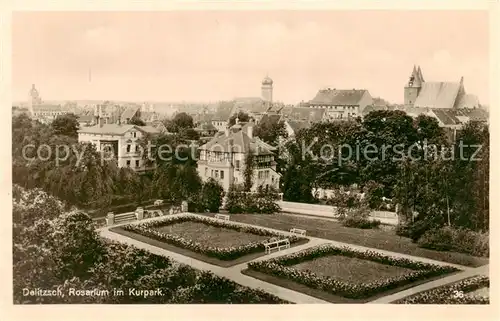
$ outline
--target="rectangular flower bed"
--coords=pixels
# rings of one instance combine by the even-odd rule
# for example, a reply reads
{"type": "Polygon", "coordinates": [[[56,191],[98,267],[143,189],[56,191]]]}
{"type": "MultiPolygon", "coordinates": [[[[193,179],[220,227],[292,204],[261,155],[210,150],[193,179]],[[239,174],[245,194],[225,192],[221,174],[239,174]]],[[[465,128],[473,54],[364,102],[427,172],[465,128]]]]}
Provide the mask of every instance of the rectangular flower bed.
{"type": "Polygon", "coordinates": [[[421,280],[457,271],[455,267],[429,264],[402,258],[387,256],[374,251],[360,251],[345,247],[338,247],[328,244],[315,247],[288,255],[272,259],[247,263],[249,269],[276,277],[290,280],[308,287],[350,299],[362,299],[421,280]],[[320,258],[334,255],[370,261],[381,264],[401,268],[393,275],[380,276],[380,279],[367,278],[366,283],[361,280],[349,281],[344,278],[335,276],[335,271],[329,275],[317,273],[308,269],[301,269],[294,266],[320,258]]]}
{"type": "Polygon", "coordinates": [[[485,296],[475,295],[469,294],[472,292],[481,288],[489,288],[489,278],[486,276],[476,276],[459,281],[453,284],[443,286],[419,293],[394,302],[398,304],[489,304],[489,297],[485,296]]]}
{"type": "MultiPolygon", "coordinates": [[[[167,217],[164,219],[137,224],[130,224],[122,227],[124,230],[166,243],[224,261],[230,261],[249,254],[260,252],[264,252],[264,243],[272,239],[276,240],[286,238],[292,243],[298,242],[307,239],[296,236],[287,236],[283,234],[271,231],[258,227],[246,226],[231,222],[218,220],[208,217],[186,215],[186,216],[167,217]],[[210,236],[203,240],[197,241],[175,233],[170,233],[168,227],[177,224],[187,223],[186,222],[200,223],[210,227],[217,227],[221,229],[228,229],[236,232],[252,234],[254,237],[249,238],[249,242],[244,244],[240,242],[236,245],[230,245],[224,246],[219,242],[218,246],[210,243],[210,236]],[[256,238],[255,236],[261,236],[256,238]]],[[[214,241],[217,236],[213,230],[208,229],[200,232],[214,235],[214,241]]]]}

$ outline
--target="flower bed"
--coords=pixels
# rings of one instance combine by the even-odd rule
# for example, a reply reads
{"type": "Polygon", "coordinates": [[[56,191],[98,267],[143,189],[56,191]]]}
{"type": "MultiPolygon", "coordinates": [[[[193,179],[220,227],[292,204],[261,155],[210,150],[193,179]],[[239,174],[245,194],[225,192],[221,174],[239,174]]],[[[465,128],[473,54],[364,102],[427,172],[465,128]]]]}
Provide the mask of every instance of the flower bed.
{"type": "Polygon", "coordinates": [[[485,287],[489,287],[489,278],[485,276],[477,276],[465,279],[453,284],[436,288],[396,301],[397,304],[489,304],[489,298],[481,296],[466,294],[469,292],[485,287]]]}
{"type": "Polygon", "coordinates": [[[209,217],[187,216],[167,217],[165,219],[137,224],[131,224],[121,227],[125,230],[167,243],[225,261],[230,261],[245,255],[266,250],[263,244],[268,240],[253,242],[240,246],[224,247],[217,247],[202,243],[193,241],[179,236],[161,232],[155,229],[156,228],[183,222],[196,222],[222,228],[230,229],[245,233],[249,233],[257,235],[280,239],[287,238],[293,243],[306,239],[298,236],[288,236],[257,227],[240,225],[232,222],[217,220],[209,217]]]}
{"type": "Polygon", "coordinates": [[[337,247],[330,245],[323,245],[281,257],[273,259],[248,263],[249,269],[268,274],[278,277],[288,279],[322,291],[348,298],[355,299],[367,298],[381,292],[396,288],[420,280],[456,271],[456,268],[449,266],[441,266],[423,263],[403,258],[398,258],[384,255],[374,251],[359,251],[346,247],[337,247]],[[341,281],[333,277],[327,276],[320,276],[309,270],[299,270],[290,266],[306,261],[327,255],[341,255],[375,262],[388,265],[402,267],[415,270],[406,274],[370,282],[358,284],[341,281]]]}

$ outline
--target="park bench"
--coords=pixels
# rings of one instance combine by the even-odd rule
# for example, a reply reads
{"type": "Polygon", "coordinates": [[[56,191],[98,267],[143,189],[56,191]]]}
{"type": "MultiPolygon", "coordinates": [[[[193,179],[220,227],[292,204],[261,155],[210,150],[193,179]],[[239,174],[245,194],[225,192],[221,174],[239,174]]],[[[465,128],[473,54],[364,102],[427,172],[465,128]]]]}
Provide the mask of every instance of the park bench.
{"type": "Polygon", "coordinates": [[[163,200],[155,200],[154,203],[155,206],[162,205],[163,204],[163,200]]]}
{"type": "Polygon", "coordinates": [[[300,236],[306,236],[306,230],[303,229],[293,228],[291,230],[290,228],[290,233],[302,235],[300,236]]]}
{"type": "Polygon", "coordinates": [[[217,219],[225,220],[228,221],[230,220],[230,216],[225,214],[216,214],[215,217],[217,219]]]}
{"type": "Polygon", "coordinates": [[[276,249],[279,251],[283,249],[290,248],[290,243],[289,239],[279,239],[281,240],[266,242],[268,243],[264,243],[265,248],[265,252],[266,254],[270,254],[272,251],[272,250],[276,249]]]}

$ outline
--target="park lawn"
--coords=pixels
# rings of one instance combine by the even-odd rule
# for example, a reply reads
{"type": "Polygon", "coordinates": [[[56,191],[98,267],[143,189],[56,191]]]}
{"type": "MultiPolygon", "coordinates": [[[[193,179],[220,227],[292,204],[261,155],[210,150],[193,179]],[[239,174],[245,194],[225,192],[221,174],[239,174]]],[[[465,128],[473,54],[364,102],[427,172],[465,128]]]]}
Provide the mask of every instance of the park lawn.
{"type": "MultiPolygon", "coordinates": [[[[268,237],[234,230],[227,228],[223,228],[197,222],[192,222],[188,221],[154,228],[156,230],[191,240],[197,243],[209,244],[216,247],[226,248],[227,247],[236,247],[254,242],[265,241],[268,237]]],[[[265,255],[264,251],[244,255],[233,260],[223,260],[168,243],[126,230],[120,226],[110,228],[110,231],[142,242],[157,247],[211,264],[223,267],[229,267],[250,261],[265,255]]],[[[309,239],[305,239],[290,243],[290,247],[301,245],[307,243],[309,239]]]]}
{"type": "Polygon", "coordinates": [[[252,277],[265,282],[269,283],[314,297],[323,300],[333,303],[347,304],[351,303],[358,304],[366,303],[377,299],[386,296],[429,282],[442,278],[443,276],[432,277],[424,280],[420,280],[397,288],[382,292],[368,298],[353,299],[340,296],[317,289],[312,288],[306,285],[290,280],[278,277],[250,269],[247,268],[241,271],[242,274],[252,277]]]}
{"type": "MultiPolygon", "coordinates": [[[[332,220],[317,218],[312,218],[287,214],[231,214],[231,221],[235,221],[255,225],[287,231],[294,227],[307,230],[307,236],[322,238],[341,242],[363,246],[432,259],[455,264],[472,267],[477,267],[488,264],[488,258],[480,257],[476,257],[463,253],[439,251],[421,248],[410,239],[396,235],[393,230],[389,230],[381,228],[377,229],[361,229],[344,227],[339,222],[332,220]]],[[[206,214],[212,217],[213,214],[206,214]]]]}
{"type": "Polygon", "coordinates": [[[241,246],[253,242],[259,242],[264,241],[270,237],[242,232],[231,229],[218,227],[197,222],[192,222],[188,221],[155,228],[154,229],[164,233],[180,236],[180,237],[201,243],[208,243],[216,247],[220,247],[241,246]]]}
{"type": "Polygon", "coordinates": [[[360,284],[379,280],[383,278],[388,278],[406,274],[412,272],[413,270],[397,266],[393,266],[379,263],[367,260],[339,255],[329,255],[309,260],[289,267],[299,270],[308,270],[320,276],[330,276],[345,282],[360,284]]]}

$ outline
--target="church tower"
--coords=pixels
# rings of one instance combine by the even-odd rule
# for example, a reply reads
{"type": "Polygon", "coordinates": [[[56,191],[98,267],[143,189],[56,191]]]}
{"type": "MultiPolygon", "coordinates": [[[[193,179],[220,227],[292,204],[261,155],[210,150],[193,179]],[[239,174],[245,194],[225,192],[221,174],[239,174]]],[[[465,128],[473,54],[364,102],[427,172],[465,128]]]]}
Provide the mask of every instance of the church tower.
{"type": "Polygon", "coordinates": [[[422,83],[425,82],[419,65],[418,69],[414,66],[412,73],[407,84],[404,89],[404,102],[405,106],[413,106],[417,98],[422,86],[422,83]]]}
{"type": "Polygon", "coordinates": [[[28,97],[29,106],[29,110],[32,117],[34,116],[34,108],[35,106],[39,106],[41,103],[41,99],[37,90],[35,87],[35,84],[32,84],[32,87],[29,93],[29,99],[28,97]]]}
{"type": "Polygon", "coordinates": [[[273,88],[273,81],[270,77],[266,76],[262,81],[261,92],[262,99],[268,104],[272,104],[273,88]]]}

